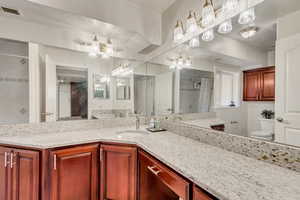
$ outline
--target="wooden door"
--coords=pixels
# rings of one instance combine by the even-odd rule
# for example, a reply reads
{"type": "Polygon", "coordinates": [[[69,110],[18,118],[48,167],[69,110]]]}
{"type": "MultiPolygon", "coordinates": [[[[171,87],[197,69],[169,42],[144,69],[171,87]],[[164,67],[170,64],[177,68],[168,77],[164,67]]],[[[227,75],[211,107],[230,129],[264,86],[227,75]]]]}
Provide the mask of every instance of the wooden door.
{"type": "Polygon", "coordinates": [[[205,192],[201,189],[194,185],[193,188],[193,200],[212,200],[217,199],[213,197],[205,192]]]}
{"type": "Polygon", "coordinates": [[[97,187],[98,181],[98,149],[98,145],[84,145],[86,146],[81,146],[63,149],[50,152],[51,178],[51,189],[50,200],[98,200],[98,191],[97,187]]]}
{"type": "Polygon", "coordinates": [[[10,200],[11,198],[11,183],[10,178],[11,176],[10,171],[10,167],[9,160],[11,149],[3,147],[0,147],[0,199],[3,200],[10,200]]]}
{"type": "Polygon", "coordinates": [[[248,72],[244,72],[244,83],[243,100],[246,101],[257,101],[259,100],[260,84],[260,72],[255,71],[251,72],[250,71],[248,72]]]}
{"type": "Polygon", "coordinates": [[[292,145],[299,146],[300,144],[300,94],[299,90],[300,80],[299,76],[300,72],[300,66],[299,68],[300,58],[300,34],[299,34],[277,41],[276,46],[276,95],[275,112],[276,116],[275,129],[275,141],[292,145]]]}
{"type": "Polygon", "coordinates": [[[261,84],[260,95],[260,100],[263,101],[274,101],[275,99],[275,69],[276,68],[272,67],[265,70],[261,71],[261,81],[260,86],[261,84]]]}
{"type": "Polygon", "coordinates": [[[101,187],[100,192],[101,196],[100,200],[136,200],[137,170],[137,149],[134,147],[129,147],[110,145],[101,145],[100,153],[101,161],[101,187]]]}
{"type": "Polygon", "coordinates": [[[14,149],[11,158],[10,162],[12,169],[12,200],[39,200],[39,152],[24,150],[14,149]]]}

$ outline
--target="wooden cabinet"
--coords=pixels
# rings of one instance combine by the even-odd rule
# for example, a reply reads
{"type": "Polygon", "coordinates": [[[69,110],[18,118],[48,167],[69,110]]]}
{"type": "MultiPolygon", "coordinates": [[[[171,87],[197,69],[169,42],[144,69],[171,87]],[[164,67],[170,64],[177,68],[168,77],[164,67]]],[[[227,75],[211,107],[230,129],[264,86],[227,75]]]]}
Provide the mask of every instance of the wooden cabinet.
{"type": "Polygon", "coordinates": [[[101,173],[100,177],[101,181],[100,198],[102,200],[136,200],[137,186],[137,148],[135,147],[120,146],[112,145],[101,145],[100,151],[101,167],[101,173]]]}
{"type": "Polygon", "coordinates": [[[190,200],[189,193],[189,182],[188,182],[180,176],[161,163],[144,152],[140,151],[139,154],[139,200],[151,200],[156,199],[165,200],[163,199],[170,200],[190,200]]]}
{"type": "Polygon", "coordinates": [[[193,200],[214,200],[217,199],[208,194],[206,192],[194,185],[193,188],[193,200]]]}
{"type": "Polygon", "coordinates": [[[267,68],[263,68],[252,70],[244,71],[244,80],[243,99],[245,101],[274,101],[275,99],[275,67],[265,67],[267,68]]]}
{"type": "Polygon", "coordinates": [[[59,150],[51,151],[50,154],[51,185],[50,196],[50,200],[98,200],[98,169],[98,149],[99,145],[95,145],[88,145],[68,148],[59,150]]]}
{"type": "Polygon", "coordinates": [[[18,149],[0,147],[0,199],[7,200],[39,200],[39,153],[35,151],[22,150],[18,149]]]}

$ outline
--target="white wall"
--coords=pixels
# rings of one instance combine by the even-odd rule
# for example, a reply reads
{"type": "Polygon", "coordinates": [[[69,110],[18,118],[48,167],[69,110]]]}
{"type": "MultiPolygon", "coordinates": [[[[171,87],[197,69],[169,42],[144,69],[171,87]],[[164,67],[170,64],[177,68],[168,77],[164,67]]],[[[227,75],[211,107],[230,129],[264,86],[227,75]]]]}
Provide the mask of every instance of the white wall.
{"type": "Polygon", "coordinates": [[[157,45],[161,44],[161,14],[152,10],[152,9],[142,7],[130,1],[122,0],[115,0],[111,1],[103,0],[72,0],[71,4],[69,0],[31,0],[29,1],[47,6],[84,16],[99,20],[116,26],[121,27],[125,30],[129,30],[135,32],[137,32],[145,37],[149,42],[157,45]]]}
{"type": "Polygon", "coordinates": [[[277,40],[282,40],[280,39],[286,38],[293,35],[300,33],[300,24],[298,21],[298,20],[300,17],[300,10],[296,12],[295,12],[280,18],[277,21],[277,40]]]}
{"type": "Polygon", "coordinates": [[[0,124],[25,123],[29,123],[29,84],[28,55],[28,45],[24,43],[2,40],[0,40],[0,105],[0,124]]]}

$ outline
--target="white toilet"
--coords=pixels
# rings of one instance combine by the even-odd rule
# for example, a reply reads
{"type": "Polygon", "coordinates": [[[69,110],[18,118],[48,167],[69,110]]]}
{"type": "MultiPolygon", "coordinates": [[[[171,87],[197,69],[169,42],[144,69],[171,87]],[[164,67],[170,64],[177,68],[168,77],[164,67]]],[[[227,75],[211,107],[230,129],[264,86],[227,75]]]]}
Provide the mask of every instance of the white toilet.
{"type": "Polygon", "coordinates": [[[267,119],[259,118],[259,119],[261,126],[261,130],[252,132],[250,134],[251,137],[262,139],[269,140],[273,140],[274,132],[274,119],[267,119]]]}

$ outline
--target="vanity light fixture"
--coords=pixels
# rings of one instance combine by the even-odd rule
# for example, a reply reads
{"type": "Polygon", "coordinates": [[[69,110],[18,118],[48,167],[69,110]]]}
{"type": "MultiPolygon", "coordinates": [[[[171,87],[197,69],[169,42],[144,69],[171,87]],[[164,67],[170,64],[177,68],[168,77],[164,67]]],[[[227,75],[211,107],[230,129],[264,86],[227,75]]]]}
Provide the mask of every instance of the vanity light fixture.
{"type": "Polygon", "coordinates": [[[224,0],[224,2],[222,6],[222,11],[225,16],[231,15],[239,9],[239,0],[224,0]]]}
{"type": "Polygon", "coordinates": [[[170,66],[169,65],[169,69],[177,69],[179,70],[185,67],[190,67],[192,65],[192,61],[191,57],[185,57],[181,55],[182,56],[177,57],[179,58],[172,59],[168,59],[172,62],[170,66]]]}
{"type": "Polygon", "coordinates": [[[91,44],[90,50],[89,52],[89,56],[94,57],[101,56],[103,58],[108,58],[112,56],[113,56],[114,51],[113,48],[113,44],[111,39],[107,39],[107,41],[108,42],[104,43],[99,42],[97,35],[95,35],[91,44]]]}
{"type": "Polygon", "coordinates": [[[193,38],[189,41],[189,47],[192,48],[198,48],[200,45],[200,41],[199,36],[197,36],[193,38]]]}
{"type": "Polygon", "coordinates": [[[244,24],[249,24],[254,22],[256,18],[255,12],[255,8],[253,7],[241,13],[238,20],[239,24],[246,25],[244,24]]]}
{"type": "Polygon", "coordinates": [[[186,29],[187,33],[193,33],[197,31],[198,27],[196,16],[196,13],[191,11],[190,10],[189,15],[186,22],[186,29]]]}
{"type": "Polygon", "coordinates": [[[233,28],[232,24],[232,20],[230,19],[228,20],[227,20],[219,25],[218,32],[222,34],[227,34],[231,32],[233,28]]]}
{"type": "Polygon", "coordinates": [[[98,53],[99,46],[99,42],[97,36],[95,35],[92,42],[90,51],[89,52],[89,56],[93,57],[97,57],[98,53]]]}
{"type": "Polygon", "coordinates": [[[192,63],[191,57],[188,57],[185,62],[185,64],[188,68],[189,67],[193,64],[192,63]]]}
{"type": "Polygon", "coordinates": [[[110,82],[110,77],[107,75],[103,75],[105,76],[101,77],[100,82],[102,83],[106,83],[110,82]]]}
{"type": "Polygon", "coordinates": [[[183,25],[181,21],[179,20],[178,20],[176,25],[174,29],[174,41],[176,42],[181,40],[182,38],[183,40],[184,34],[183,25]]]}
{"type": "Polygon", "coordinates": [[[112,76],[122,77],[127,76],[133,73],[133,69],[128,65],[130,64],[120,64],[117,68],[112,71],[112,76]]]}
{"type": "Polygon", "coordinates": [[[247,39],[254,36],[257,32],[259,29],[258,27],[254,26],[250,26],[246,28],[241,30],[240,33],[243,38],[247,39]]]}
{"type": "Polygon", "coordinates": [[[208,31],[204,32],[202,36],[202,40],[208,42],[212,41],[214,38],[214,29],[209,29],[208,31]]]}
{"type": "Polygon", "coordinates": [[[205,28],[206,27],[213,25],[216,19],[216,16],[213,5],[212,0],[205,0],[205,2],[203,6],[202,13],[202,24],[205,28]]]}
{"type": "Polygon", "coordinates": [[[108,40],[107,38],[106,48],[106,52],[109,56],[113,56],[113,52],[114,53],[112,40],[109,38],[108,40]]]}

